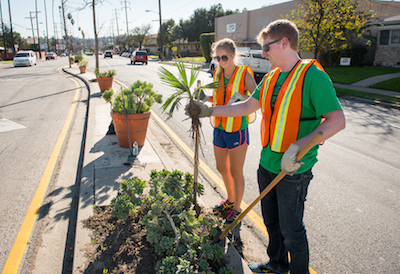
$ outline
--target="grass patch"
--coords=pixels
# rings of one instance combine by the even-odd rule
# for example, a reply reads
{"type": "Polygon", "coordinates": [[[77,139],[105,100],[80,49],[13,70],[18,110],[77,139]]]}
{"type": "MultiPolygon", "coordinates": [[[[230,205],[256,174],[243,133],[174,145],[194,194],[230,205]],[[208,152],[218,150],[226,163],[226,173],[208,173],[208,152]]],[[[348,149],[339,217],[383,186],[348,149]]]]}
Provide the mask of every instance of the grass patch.
{"type": "Polygon", "coordinates": [[[370,93],[358,91],[347,89],[339,88],[335,87],[336,91],[338,97],[345,96],[350,96],[367,99],[377,101],[390,103],[398,105],[400,105],[400,98],[384,95],[374,93],[370,93]]]}
{"type": "Polygon", "coordinates": [[[334,83],[350,84],[367,78],[379,75],[391,73],[396,73],[400,72],[399,69],[390,68],[370,67],[329,67],[325,69],[328,74],[331,78],[334,83]]]}
{"type": "Polygon", "coordinates": [[[375,88],[388,90],[395,91],[400,91],[400,76],[399,78],[395,78],[382,82],[372,85],[371,87],[375,88]]]}
{"type": "Polygon", "coordinates": [[[0,64],[13,64],[13,61],[11,60],[8,60],[4,61],[0,61],[0,64]]]}
{"type": "Polygon", "coordinates": [[[191,62],[204,63],[206,62],[206,59],[202,56],[198,56],[200,57],[182,57],[177,60],[179,60],[187,62],[191,62]]]}

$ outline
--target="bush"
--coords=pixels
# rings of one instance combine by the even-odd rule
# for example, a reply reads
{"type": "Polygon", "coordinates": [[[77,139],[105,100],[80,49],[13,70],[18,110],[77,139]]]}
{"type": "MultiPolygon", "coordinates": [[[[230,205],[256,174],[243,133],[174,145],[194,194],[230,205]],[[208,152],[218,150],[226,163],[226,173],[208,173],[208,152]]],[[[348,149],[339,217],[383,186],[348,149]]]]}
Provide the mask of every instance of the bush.
{"type": "Polygon", "coordinates": [[[208,63],[211,62],[211,46],[215,39],[215,33],[204,33],[200,35],[200,44],[202,49],[203,55],[208,63]]]}
{"type": "Polygon", "coordinates": [[[113,70],[104,71],[106,72],[100,72],[96,67],[95,72],[95,74],[97,78],[99,78],[112,77],[116,75],[116,71],[112,69],[113,70]]]}
{"type": "MultiPolygon", "coordinates": [[[[192,195],[194,184],[193,176],[188,173],[184,174],[179,171],[170,172],[165,170],[158,172],[154,170],[150,173],[149,194],[142,194],[146,184],[138,179],[131,179],[122,183],[118,196],[114,198],[111,204],[113,215],[125,219],[133,217],[140,217],[140,213],[145,215],[140,220],[147,232],[147,241],[154,246],[154,253],[161,258],[156,267],[157,273],[212,273],[210,263],[215,263],[221,260],[224,254],[222,247],[217,244],[208,244],[216,234],[219,223],[206,216],[197,218],[194,211],[190,209],[193,199],[192,195]]],[[[198,183],[198,193],[203,194],[203,186],[198,183]]],[[[227,267],[223,273],[232,273],[227,267]]]]}
{"type": "Polygon", "coordinates": [[[113,89],[106,90],[102,95],[105,100],[111,104],[112,110],[113,112],[123,114],[125,113],[124,108],[124,104],[127,114],[141,113],[148,112],[153,104],[155,102],[162,103],[162,95],[156,93],[153,89],[153,85],[149,83],[138,80],[131,85],[130,88],[123,90],[114,97],[114,93],[113,89]]]}

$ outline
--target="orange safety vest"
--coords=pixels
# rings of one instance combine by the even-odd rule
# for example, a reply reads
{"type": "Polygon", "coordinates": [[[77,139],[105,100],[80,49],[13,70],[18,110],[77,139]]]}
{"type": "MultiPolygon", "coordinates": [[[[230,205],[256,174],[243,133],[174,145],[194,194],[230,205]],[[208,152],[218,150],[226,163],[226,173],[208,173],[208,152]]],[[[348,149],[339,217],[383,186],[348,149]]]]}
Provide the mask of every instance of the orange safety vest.
{"type": "Polygon", "coordinates": [[[299,61],[296,65],[290,72],[279,91],[272,114],[271,101],[274,88],[281,71],[280,68],[275,68],[267,74],[263,82],[260,91],[260,106],[262,114],[261,131],[261,136],[262,146],[266,147],[270,141],[271,151],[282,153],[286,151],[291,144],[297,141],[299,129],[300,118],[302,107],[302,95],[304,78],[307,71],[313,64],[324,71],[323,67],[315,60],[307,59],[299,61]]]}
{"type": "MultiPolygon", "coordinates": [[[[244,95],[246,90],[245,83],[245,79],[246,71],[249,71],[254,76],[253,72],[250,67],[246,66],[237,66],[228,83],[225,96],[224,97],[225,89],[224,84],[219,84],[217,89],[214,89],[213,96],[213,106],[219,106],[227,104],[234,93],[237,92],[244,95]]],[[[219,117],[211,116],[211,123],[214,128],[216,128],[222,123],[223,129],[227,132],[236,132],[240,130],[242,123],[242,117],[219,117]]],[[[224,83],[224,74],[222,73],[219,80],[219,83],[224,83]]],[[[218,81],[216,74],[217,68],[214,74],[214,82],[218,81]]]]}

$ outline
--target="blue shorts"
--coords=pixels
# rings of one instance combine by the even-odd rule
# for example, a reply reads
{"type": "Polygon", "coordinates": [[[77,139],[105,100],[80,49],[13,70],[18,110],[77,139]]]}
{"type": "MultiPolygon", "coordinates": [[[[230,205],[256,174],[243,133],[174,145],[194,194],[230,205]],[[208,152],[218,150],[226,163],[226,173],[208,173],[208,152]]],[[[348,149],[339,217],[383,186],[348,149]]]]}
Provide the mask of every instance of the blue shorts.
{"type": "Polygon", "coordinates": [[[229,133],[225,131],[218,128],[214,128],[214,138],[213,142],[214,146],[215,146],[222,149],[226,149],[226,148],[230,150],[236,148],[245,144],[249,145],[249,137],[248,128],[243,129],[236,132],[229,133]]]}

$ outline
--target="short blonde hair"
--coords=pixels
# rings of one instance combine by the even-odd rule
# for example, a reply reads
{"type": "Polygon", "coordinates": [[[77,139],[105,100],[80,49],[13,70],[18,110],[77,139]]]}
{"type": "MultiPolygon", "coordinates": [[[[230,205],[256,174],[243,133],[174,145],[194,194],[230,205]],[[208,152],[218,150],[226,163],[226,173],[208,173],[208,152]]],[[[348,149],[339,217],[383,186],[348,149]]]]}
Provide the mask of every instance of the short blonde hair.
{"type": "Polygon", "coordinates": [[[286,19],[281,19],[272,22],[263,29],[260,32],[257,37],[257,41],[262,46],[263,40],[267,39],[268,36],[272,39],[276,40],[285,37],[289,38],[290,45],[293,50],[297,50],[298,48],[299,32],[296,24],[286,19]]]}

